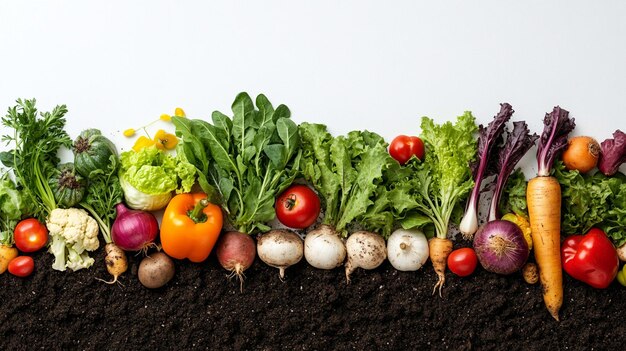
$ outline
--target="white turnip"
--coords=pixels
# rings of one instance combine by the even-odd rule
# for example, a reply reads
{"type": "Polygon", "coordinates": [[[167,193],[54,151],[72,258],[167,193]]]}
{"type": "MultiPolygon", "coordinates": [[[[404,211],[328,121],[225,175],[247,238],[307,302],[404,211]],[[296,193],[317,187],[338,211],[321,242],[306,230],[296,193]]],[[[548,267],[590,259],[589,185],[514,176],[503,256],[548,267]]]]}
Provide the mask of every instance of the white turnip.
{"type": "Polygon", "coordinates": [[[292,232],[285,230],[273,230],[265,234],[259,236],[257,243],[257,251],[260,259],[268,265],[279,269],[280,280],[284,279],[285,269],[299,262],[303,256],[303,241],[299,236],[292,232]]]}
{"type": "Polygon", "coordinates": [[[244,276],[243,272],[251,266],[254,261],[256,254],[256,246],[254,241],[251,236],[240,232],[231,231],[221,235],[216,246],[216,255],[219,262],[222,267],[231,272],[229,277],[236,276],[239,278],[241,292],[243,289],[244,276]]]}
{"type": "Polygon", "coordinates": [[[429,257],[429,249],[428,242],[424,234],[418,230],[412,230],[398,229],[389,236],[387,243],[387,257],[393,267],[400,271],[415,271],[422,267],[429,257]]]}
{"type": "Polygon", "coordinates": [[[346,253],[346,249],[343,241],[332,227],[327,225],[321,225],[320,227],[309,232],[306,237],[304,243],[304,255],[307,262],[312,266],[319,269],[333,269],[342,265],[345,259],[346,253]]]}
{"type": "Polygon", "coordinates": [[[384,239],[379,235],[371,232],[363,231],[358,231],[349,236],[346,242],[346,249],[348,258],[345,267],[345,272],[348,283],[350,282],[350,275],[358,267],[369,270],[374,269],[381,265],[385,259],[387,250],[386,249],[384,239]]]}

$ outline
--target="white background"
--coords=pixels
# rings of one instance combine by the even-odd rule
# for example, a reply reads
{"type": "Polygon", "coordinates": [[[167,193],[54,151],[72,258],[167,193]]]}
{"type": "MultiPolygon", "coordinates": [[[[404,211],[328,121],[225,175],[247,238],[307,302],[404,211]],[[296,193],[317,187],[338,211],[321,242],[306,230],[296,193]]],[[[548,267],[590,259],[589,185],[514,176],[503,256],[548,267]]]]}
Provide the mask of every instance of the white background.
{"type": "MultiPolygon", "coordinates": [[[[40,109],[47,110],[59,102],[69,105],[68,130],[74,138],[83,127],[99,127],[124,150],[133,144],[120,134],[124,129],[139,126],[180,105],[189,117],[207,118],[215,108],[228,113],[231,102],[240,90],[254,95],[264,92],[274,104],[285,103],[290,107],[296,122],[309,121],[328,124],[333,132],[344,133],[353,129],[370,129],[390,140],[397,134],[419,134],[419,116],[428,115],[442,122],[471,109],[480,122],[488,123],[503,101],[511,103],[516,111],[514,119],[524,119],[540,134],[543,115],[558,104],[570,111],[578,125],[575,134],[591,135],[602,141],[616,129],[626,129],[626,1],[447,1],[439,3],[432,1],[219,1],[47,1],[1,1],[0,6],[0,107],[2,112],[18,98],[37,97],[40,109]]],[[[525,159],[527,174],[535,169],[531,156],[525,159]]]]}

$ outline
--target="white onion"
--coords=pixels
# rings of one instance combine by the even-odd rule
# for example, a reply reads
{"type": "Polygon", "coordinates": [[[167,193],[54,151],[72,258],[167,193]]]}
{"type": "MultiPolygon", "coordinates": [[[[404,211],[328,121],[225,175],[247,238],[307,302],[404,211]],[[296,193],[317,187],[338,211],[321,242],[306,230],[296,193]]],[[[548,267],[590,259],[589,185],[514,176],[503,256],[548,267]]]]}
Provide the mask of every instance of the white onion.
{"type": "Polygon", "coordinates": [[[387,257],[393,267],[400,271],[415,271],[422,267],[429,257],[429,249],[428,242],[424,234],[418,230],[412,230],[398,229],[391,234],[387,242],[387,257]]]}

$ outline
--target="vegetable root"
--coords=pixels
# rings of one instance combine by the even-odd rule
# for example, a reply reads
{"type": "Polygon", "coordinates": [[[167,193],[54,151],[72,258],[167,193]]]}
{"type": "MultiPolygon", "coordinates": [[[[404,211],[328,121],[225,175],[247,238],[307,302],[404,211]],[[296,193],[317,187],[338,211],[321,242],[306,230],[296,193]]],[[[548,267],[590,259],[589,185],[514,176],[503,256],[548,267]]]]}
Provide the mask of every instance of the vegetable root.
{"type": "Polygon", "coordinates": [[[383,263],[387,256],[385,241],[381,236],[375,233],[364,231],[358,231],[349,236],[346,242],[346,249],[348,258],[345,267],[345,271],[347,283],[350,283],[350,274],[360,267],[368,270],[375,269],[383,263]]]}
{"type": "Polygon", "coordinates": [[[435,271],[438,277],[438,281],[435,285],[433,289],[433,295],[436,291],[438,287],[439,291],[439,296],[442,297],[441,291],[443,286],[445,282],[445,276],[446,264],[448,255],[452,252],[453,246],[452,241],[448,239],[444,239],[435,237],[429,240],[429,255],[435,271]]]}
{"type": "Polygon", "coordinates": [[[231,272],[229,278],[236,276],[239,278],[240,284],[240,291],[243,292],[244,273],[242,273],[252,265],[256,256],[256,245],[251,236],[240,232],[227,232],[221,236],[217,244],[216,251],[216,255],[219,262],[222,267],[231,272]]]}
{"type": "Polygon", "coordinates": [[[563,301],[563,294],[562,271],[560,253],[560,246],[561,190],[558,181],[553,177],[540,176],[530,180],[527,189],[527,200],[536,261],[539,268],[539,275],[543,290],[543,296],[546,307],[552,316],[558,321],[559,319],[558,313],[563,301]]]}
{"type": "Polygon", "coordinates": [[[109,281],[106,281],[102,279],[96,278],[98,280],[108,284],[112,284],[116,283],[121,284],[118,279],[120,275],[124,273],[128,269],[128,264],[125,252],[123,250],[113,243],[108,243],[105,247],[105,262],[108,272],[113,276],[113,280],[109,281]]]}
{"type": "Polygon", "coordinates": [[[0,274],[4,273],[7,269],[9,265],[9,262],[18,256],[18,251],[16,248],[0,244],[0,274]]]}
{"type": "Polygon", "coordinates": [[[328,225],[321,225],[320,227],[309,232],[306,237],[304,243],[304,256],[307,262],[312,266],[319,269],[333,269],[342,265],[345,259],[346,253],[345,245],[336,230],[328,225]]]}
{"type": "Polygon", "coordinates": [[[257,243],[257,252],[260,259],[268,265],[279,269],[280,280],[284,280],[285,269],[297,263],[302,259],[304,247],[302,239],[294,233],[286,230],[273,230],[265,234],[259,236],[257,243]]]}

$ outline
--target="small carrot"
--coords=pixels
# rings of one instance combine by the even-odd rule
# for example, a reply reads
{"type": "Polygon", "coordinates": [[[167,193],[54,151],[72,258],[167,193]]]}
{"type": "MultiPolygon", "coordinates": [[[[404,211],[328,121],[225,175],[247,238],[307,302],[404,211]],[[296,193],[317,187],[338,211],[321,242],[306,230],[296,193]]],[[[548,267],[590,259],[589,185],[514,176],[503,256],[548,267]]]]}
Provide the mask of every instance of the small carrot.
{"type": "Polygon", "coordinates": [[[574,120],[569,118],[569,112],[556,106],[550,114],[546,114],[544,121],[544,129],[538,144],[537,158],[538,164],[538,176],[529,181],[527,188],[527,201],[535,255],[539,270],[540,279],[542,286],[544,302],[551,315],[558,321],[559,317],[558,313],[563,301],[563,288],[560,252],[560,229],[561,191],[559,183],[555,178],[549,175],[556,156],[566,148],[568,133],[575,128],[574,120]]]}
{"type": "Polygon", "coordinates": [[[435,285],[433,291],[433,295],[439,287],[439,294],[441,297],[441,290],[445,282],[445,274],[447,258],[452,251],[453,247],[453,242],[446,238],[441,238],[435,237],[429,240],[429,255],[435,271],[438,277],[438,281],[435,285]]]}

